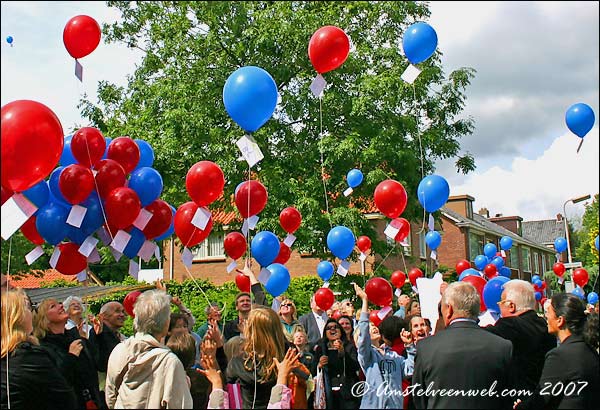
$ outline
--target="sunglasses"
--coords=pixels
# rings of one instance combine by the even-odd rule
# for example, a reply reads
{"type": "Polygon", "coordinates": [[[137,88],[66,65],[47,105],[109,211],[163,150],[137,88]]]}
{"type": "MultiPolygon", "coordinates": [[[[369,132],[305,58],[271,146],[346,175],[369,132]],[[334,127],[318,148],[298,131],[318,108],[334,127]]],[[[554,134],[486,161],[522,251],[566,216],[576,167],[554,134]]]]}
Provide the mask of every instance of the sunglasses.
{"type": "Polygon", "coordinates": [[[285,307],[293,307],[293,304],[289,303],[285,303],[287,304],[283,304],[280,306],[285,307]]]}

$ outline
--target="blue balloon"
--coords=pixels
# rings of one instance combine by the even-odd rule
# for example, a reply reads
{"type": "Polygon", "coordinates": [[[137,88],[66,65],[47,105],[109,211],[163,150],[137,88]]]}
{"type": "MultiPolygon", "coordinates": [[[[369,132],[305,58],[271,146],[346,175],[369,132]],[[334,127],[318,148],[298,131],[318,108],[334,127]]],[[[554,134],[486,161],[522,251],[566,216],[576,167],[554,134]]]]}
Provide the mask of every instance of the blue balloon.
{"type": "Polygon", "coordinates": [[[93,191],[87,199],[80,204],[87,209],[86,213],[80,227],[81,230],[88,236],[92,234],[100,228],[105,222],[99,197],[96,191],[93,191]]]}
{"type": "Polygon", "coordinates": [[[503,258],[501,256],[497,256],[492,259],[491,263],[495,265],[498,270],[498,271],[503,267],[505,263],[503,258]]]}
{"type": "Polygon", "coordinates": [[[533,281],[532,280],[532,284],[539,288],[543,286],[543,282],[542,280],[538,278],[539,279],[537,279],[533,281]]]}
{"type": "Polygon", "coordinates": [[[497,250],[497,248],[495,244],[491,243],[487,243],[484,247],[484,255],[491,259],[492,259],[496,256],[497,250]]]}
{"type": "Polygon", "coordinates": [[[423,22],[419,22],[410,26],[405,32],[403,38],[403,50],[409,61],[413,64],[417,64],[426,60],[433,54],[437,46],[438,40],[436,32],[429,24],[423,22]]]}
{"type": "Polygon", "coordinates": [[[84,232],[81,228],[76,228],[75,226],[69,225],[68,226],[68,230],[67,237],[73,242],[79,245],[80,245],[86,240],[89,235],[84,232]]]}
{"type": "Polygon", "coordinates": [[[39,211],[39,208],[43,207],[49,200],[50,196],[50,193],[47,181],[43,180],[23,192],[23,195],[33,203],[38,209],[35,214],[39,211]]]}
{"type": "Polygon", "coordinates": [[[486,256],[482,255],[479,255],[475,257],[474,261],[475,267],[479,270],[483,270],[488,263],[488,260],[486,256]]]}
{"type": "Polygon", "coordinates": [[[559,237],[555,239],[554,244],[555,250],[559,253],[561,253],[567,250],[567,243],[566,239],[562,237],[559,237]]]}
{"type": "Polygon", "coordinates": [[[471,268],[468,268],[461,273],[458,279],[460,281],[462,281],[465,277],[470,276],[481,276],[480,272],[475,269],[471,268]]]}
{"type": "Polygon", "coordinates": [[[65,167],[72,164],[77,164],[78,162],[74,157],[71,150],[71,141],[74,134],[71,134],[64,137],[64,141],[63,150],[61,156],[59,160],[59,165],[65,167]]]}
{"type": "Polygon", "coordinates": [[[147,206],[155,200],[158,199],[163,189],[163,181],[159,172],[152,168],[148,167],[142,167],[131,172],[128,187],[134,190],[138,194],[142,207],[147,206]]]}
{"type": "Polygon", "coordinates": [[[442,177],[438,175],[429,175],[422,179],[418,186],[417,192],[419,201],[423,207],[428,212],[435,212],[445,204],[449,196],[449,186],[447,181],[442,177]]]}
{"type": "Polygon", "coordinates": [[[436,250],[439,246],[441,243],[442,239],[440,234],[436,231],[430,231],[425,235],[425,240],[427,244],[432,250],[436,250]]]}
{"type": "Polygon", "coordinates": [[[501,295],[503,290],[503,285],[510,280],[503,276],[496,276],[488,281],[484,287],[483,292],[482,291],[484,302],[488,310],[493,311],[498,313],[500,312],[499,308],[498,303],[501,299],[501,295]]]}
{"type": "Polygon", "coordinates": [[[585,300],[585,293],[581,287],[577,286],[576,286],[571,293],[576,296],[583,300],[585,300]]]}
{"type": "Polygon", "coordinates": [[[566,124],[570,131],[577,135],[578,137],[582,138],[593,128],[595,121],[595,116],[593,110],[589,105],[582,103],[573,104],[566,112],[565,119],[566,124]]]}
{"type": "Polygon", "coordinates": [[[595,246],[597,250],[600,250],[599,236],[597,235],[595,239],[595,246]]]}
{"type": "Polygon", "coordinates": [[[542,296],[542,293],[537,291],[534,294],[535,298],[537,301],[541,300],[542,296]]]}
{"type": "Polygon", "coordinates": [[[513,243],[513,239],[511,237],[507,236],[503,236],[500,240],[500,246],[502,250],[508,250],[512,247],[513,243]]]}
{"type": "Polygon", "coordinates": [[[124,250],[122,253],[130,259],[133,259],[137,257],[137,254],[143,245],[146,239],[142,231],[134,227],[129,233],[131,237],[124,250]]]}
{"type": "Polygon", "coordinates": [[[363,180],[363,176],[362,172],[358,169],[351,169],[347,174],[347,181],[348,185],[352,188],[354,188],[361,184],[363,180]]]}
{"type": "Polygon", "coordinates": [[[344,226],[336,226],[330,230],[327,236],[327,244],[333,255],[343,260],[347,258],[352,252],[355,245],[355,239],[354,235],[350,229],[344,226]]]}
{"type": "Polygon", "coordinates": [[[36,217],[36,227],[38,232],[46,242],[52,245],[56,245],[62,241],[68,234],[70,225],[66,223],[68,217],[69,211],[68,209],[54,202],[49,202],[40,209],[36,217]]]}
{"type": "Polygon", "coordinates": [[[246,66],[238,69],[230,75],[225,84],[223,90],[223,99],[226,110],[232,119],[242,128],[248,132],[253,132],[257,130],[271,118],[277,104],[278,94],[276,83],[268,72],[261,68],[253,66],[246,66]]]}
{"type": "Polygon", "coordinates": [[[505,277],[510,279],[512,275],[511,269],[505,266],[502,266],[498,271],[501,276],[505,277]]]}
{"type": "Polygon", "coordinates": [[[71,207],[71,204],[65,199],[60,190],[59,185],[59,180],[61,172],[64,170],[65,166],[61,166],[54,169],[51,174],[48,183],[49,188],[50,192],[50,202],[54,202],[59,204],[65,207],[71,207]]]}
{"type": "Polygon", "coordinates": [[[332,263],[328,261],[321,261],[317,266],[317,272],[319,276],[322,280],[327,281],[331,278],[334,272],[334,267],[332,263]]]}
{"type": "Polygon", "coordinates": [[[140,153],[140,159],[134,170],[144,167],[152,167],[155,159],[155,155],[153,150],[149,143],[143,140],[139,139],[134,140],[138,146],[140,153]]]}
{"type": "Polygon", "coordinates": [[[290,283],[290,275],[288,269],[284,265],[277,263],[273,263],[267,267],[271,274],[265,285],[265,289],[274,297],[278,296],[285,292],[288,288],[290,283]]]}
{"type": "Polygon", "coordinates": [[[8,44],[11,44],[12,46],[13,40],[14,40],[12,36],[7,36],[6,40],[8,44]]]}
{"type": "Polygon", "coordinates": [[[593,292],[588,293],[587,297],[587,301],[589,304],[596,305],[594,304],[598,303],[599,297],[597,293],[592,291],[593,292]]]}
{"type": "Polygon", "coordinates": [[[109,145],[112,141],[112,138],[108,137],[105,137],[106,147],[103,155],[101,159],[107,159],[108,157],[108,149],[109,145]]]}
{"type": "Polygon", "coordinates": [[[174,221],[176,210],[173,206],[169,204],[170,208],[171,206],[173,216],[171,222],[170,226],[165,233],[155,238],[152,239],[155,241],[160,241],[165,239],[171,236],[174,232],[174,221]]]}
{"type": "Polygon", "coordinates": [[[269,231],[261,231],[256,234],[251,243],[251,249],[252,255],[256,261],[258,261],[261,266],[265,267],[270,265],[276,258],[279,252],[280,246],[279,240],[275,234],[269,231]]]}
{"type": "Polygon", "coordinates": [[[541,280],[541,279],[539,275],[533,275],[531,278],[531,282],[533,283],[538,280],[542,281],[541,280]]]}

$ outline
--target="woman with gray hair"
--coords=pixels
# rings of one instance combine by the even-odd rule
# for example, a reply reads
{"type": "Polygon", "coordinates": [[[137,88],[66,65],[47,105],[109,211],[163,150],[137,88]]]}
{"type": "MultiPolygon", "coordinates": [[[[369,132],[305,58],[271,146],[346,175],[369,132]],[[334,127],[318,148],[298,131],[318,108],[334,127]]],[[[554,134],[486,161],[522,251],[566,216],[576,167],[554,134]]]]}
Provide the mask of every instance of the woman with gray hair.
{"type": "Polygon", "coordinates": [[[170,297],[162,290],[148,290],[138,297],[133,310],[135,315],[134,326],[137,332],[134,336],[116,346],[109,357],[106,385],[106,401],[109,408],[192,408],[193,403],[185,370],[181,362],[171,350],[163,344],[169,328],[170,318],[170,297]]]}
{"type": "Polygon", "coordinates": [[[72,295],[66,298],[63,303],[63,307],[69,316],[69,317],[65,326],[65,329],[77,328],[81,336],[89,339],[90,332],[92,328],[89,324],[84,321],[83,314],[85,309],[83,301],[80,297],[72,295]]]}

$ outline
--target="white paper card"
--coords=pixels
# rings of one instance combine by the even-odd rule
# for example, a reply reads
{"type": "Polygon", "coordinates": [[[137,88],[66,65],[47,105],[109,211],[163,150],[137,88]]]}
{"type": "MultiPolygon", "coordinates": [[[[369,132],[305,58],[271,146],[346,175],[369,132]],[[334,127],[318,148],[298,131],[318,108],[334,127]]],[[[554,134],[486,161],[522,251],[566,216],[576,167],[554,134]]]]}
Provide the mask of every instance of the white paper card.
{"type": "Polygon", "coordinates": [[[160,247],[158,246],[157,245],[154,251],[154,255],[158,262],[159,260],[160,262],[160,255],[161,257],[160,251],[160,247]]]}
{"type": "Polygon", "coordinates": [[[411,286],[413,293],[418,294],[419,292],[417,287],[413,286],[411,286]]]}
{"type": "Polygon", "coordinates": [[[379,310],[379,311],[377,314],[378,318],[382,320],[385,318],[392,309],[390,306],[388,306],[379,310]]]}
{"type": "Polygon", "coordinates": [[[250,230],[254,230],[256,227],[259,220],[259,218],[257,215],[253,215],[248,218],[248,226],[250,230]]]}
{"type": "Polygon", "coordinates": [[[283,243],[287,246],[291,248],[296,239],[296,237],[292,234],[288,234],[285,239],[283,243]]]}
{"type": "Polygon", "coordinates": [[[325,281],[322,286],[322,288],[329,288],[330,284],[328,281],[325,281]]]}
{"type": "Polygon", "coordinates": [[[111,247],[109,247],[114,258],[116,262],[118,262],[123,254],[117,250],[111,247]]]}
{"type": "Polygon", "coordinates": [[[440,287],[443,281],[442,275],[437,271],[436,274],[431,278],[417,278],[416,282],[419,290],[419,300],[421,307],[421,316],[429,319],[432,324],[436,323],[439,315],[438,312],[438,304],[441,300],[440,287]]]}
{"type": "Polygon", "coordinates": [[[79,252],[87,258],[95,248],[99,240],[90,235],[85,240],[81,245],[78,250],[79,252]]]}
{"type": "Polygon", "coordinates": [[[564,277],[559,277],[558,282],[558,284],[562,285],[564,282],[564,277]]]}
{"type": "Polygon", "coordinates": [[[316,98],[320,97],[323,91],[327,84],[326,80],[324,78],[321,74],[318,74],[314,79],[310,85],[310,89],[312,93],[316,98]]]}
{"type": "Polygon", "coordinates": [[[136,279],[137,280],[138,279],[139,267],[138,263],[131,259],[129,262],[129,272],[128,270],[129,275],[136,279]]]}
{"type": "Polygon", "coordinates": [[[82,282],[88,279],[87,271],[85,269],[78,273],[76,277],[77,277],[78,282],[82,282]]]}
{"type": "Polygon", "coordinates": [[[402,290],[398,288],[397,288],[394,293],[396,297],[398,297],[402,294],[402,290]]]}
{"type": "Polygon", "coordinates": [[[435,222],[434,218],[432,214],[429,214],[428,223],[428,230],[430,231],[434,231],[435,229],[435,222]]]}
{"type": "Polygon", "coordinates": [[[394,240],[399,231],[399,229],[394,227],[390,224],[388,224],[385,229],[384,232],[384,233],[387,237],[394,240]]]}
{"type": "Polygon", "coordinates": [[[193,255],[189,248],[185,247],[182,253],[182,261],[185,266],[189,268],[191,268],[193,259],[193,255]]]}
{"type": "Polygon", "coordinates": [[[83,82],[82,75],[83,77],[83,68],[82,66],[76,58],[75,63],[75,75],[77,79],[81,82],[83,82]]]}
{"type": "Polygon", "coordinates": [[[258,145],[252,136],[244,135],[236,143],[243,157],[247,162],[250,168],[256,164],[261,161],[264,157],[258,145]]]}
{"type": "Polygon", "coordinates": [[[415,66],[411,64],[406,68],[406,69],[401,76],[401,79],[405,81],[405,82],[409,84],[413,84],[416,79],[420,74],[421,72],[422,71],[415,66]]]}
{"type": "Polygon", "coordinates": [[[112,240],[110,236],[109,232],[106,228],[102,226],[96,232],[96,233],[104,245],[107,246],[111,243],[112,240]]]}
{"type": "Polygon", "coordinates": [[[22,193],[14,193],[1,207],[1,237],[7,241],[38,209],[33,203],[31,203],[22,193]]]}
{"type": "Polygon", "coordinates": [[[337,273],[342,276],[344,277],[347,275],[350,265],[350,264],[348,261],[344,260],[343,259],[338,267],[337,272],[337,273]]]}
{"type": "Polygon", "coordinates": [[[353,189],[354,188],[350,187],[346,189],[343,193],[344,196],[346,197],[352,194],[353,190],[353,189]]]}
{"type": "Polygon", "coordinates": [[[73,205],[70,211],[66,223],[80,229],[80,227],[87,212],[87,208],[79,205],[73,205]]]}
{"type": "Polygon", "coordinates": [[[237,268],[237,263],[234,259],[227,267],[227,273],[230,273],[237,268]]]}
{"type": "Polygon", "coordinates": [[[87,262],[90,263],[96,263],[101,261],[101,258],[99,253],[97,249],[95,248],[94,248],[89,256],[88,255],[87,262]]]}
{"type": "Polygon", "coordinates": [[[361,252],[359,256],[359,260],[364,261],[367,259],[367,255],[365,253],[361,252]]]}
{"type": "Polygon", "coordinates": [[[261,284],[266,285],[266,284],[270,277],[271,276],[271,272],[267,269],[266,268],[262,268],[259,273],[258,278],[257,278],[261,284]]]}
{"type": "Polygon", "coordinates": [[[60,256],[61,252],[58,247],[55,247],[54,250],[53,255],[52,253],[51,257],[49,261],[49,265],[53,268],[56,268],[57,263],[60,256]]]}
{"type": "Polygon", "coordinates": [[[479,323],[478,323],[480,327],[485,327],[489,325],[494,325],[497,321],[495,317],[493,316],[489,310],[486,310],[485,312],[480,315],[479,316],[479,323]]]}
{"type": "Polygon", "coordinates": [[[155,250],[158,246],[154,242],[146,240],[143,244],[139,251],[138,250],[137,256],[141,257],[146,263],[150,261],[155,252],[155,250]]]}
{"type": "Polygon", "coordinates": [[[192,219],[191,223],[195,226],[201,230],[204,230],[209,221],[211,216],[211,212],[206,208],[202,207],[199,207],[195,213],[193,218],[192,219]]]}
{"type": "Polygon", "coordinates": [[[125,231],[121,230],[119,230],[110,245],[110,247],[111,247],[121,253],[123,253],[123,252],[131,238],[131,235],[125,231]]]}
{"type": "Polygon", "coordinates": [[[405,238],[401,243],[400,241],[400,245],[404,247],[409,247],[410,245],[407,240],[407,238],[405,238]]]}
{"type": "Polygon", "coordinates": [[[434,249],[430,254],[430,258],[437,261],[437,253],[434,249]]]}
{"type": "Polygon", "coordinates": [[[502,257],[505,258],[506,258],[506,254],[505,250],[501,250],[500,252],[502,257]]]}
{"type": "Polygon", "coordinates": [[[241,230],[241,231],[244,236],[244,237],[248,237],[248,230],[249,232],[248,224],[248,220],[246,219],[244,219],[243,224],[241,230]]]}
{"type": "Polygon", "coordinates": [[[44,254],[44,250],[41,246],[37,246],[25,256],[25,259],[28,265],[30,265],[38,259],[44,254]]]}
{"type": "Polygon", "coordinates": [[[141,208],[139,213],[134,222],[133,223],[134,226],[140,230],[143,230],[151,219],[153,215],[152,213],[147,210],[143,208],[141,208]]]}

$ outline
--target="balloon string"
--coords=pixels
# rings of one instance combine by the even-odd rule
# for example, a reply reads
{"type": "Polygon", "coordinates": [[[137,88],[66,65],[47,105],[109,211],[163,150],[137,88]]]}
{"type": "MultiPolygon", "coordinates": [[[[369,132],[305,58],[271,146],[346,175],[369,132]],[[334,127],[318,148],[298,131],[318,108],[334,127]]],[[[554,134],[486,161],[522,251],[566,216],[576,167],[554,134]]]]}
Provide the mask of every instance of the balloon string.
{"type": "Polygon", "coordinates": [[[580,150],[584,141],[584,140],[582,137],[581,140],[578,146],[576,153],[579,153],[580,150]]]}
{"type": "Polygon", "coordinates": [[[327,193],[326,178],[324,162],[323,134],[322,104],[322,95],[319,98],[319,108],[320,130],[319,135],[320,149],[320,153],[321,173],[324,190],[325,201],[327,217],[331,228],[333,227],[332,225],[331,216],[329,211],[329,207],[327,193]]]}
{"type": "Polygon", "coordinates": [[[394,243],[394,244],[390,250],[384,258],[380,261],[378,265],[373,271],[373,275],[375,275],[376,271],[380,268],[389,256],[391,253],[396,247],[396,243],[394,243]]]}
{"type": "MultiPolygon", "coordinates": [[[[416,89],[414,81],[412,85],[413,89],[413,106],[416,124],[416,132],[417,138],[419,142],[420,153],[421,175],[421,181],[424,177],[424,160],[422,144],[420,132],[419,127],[419,114],[417,101],[416,96],[416,89]]],[[[421,234],[425,229],[425,225],[426,211],[424,208],[423,213],[422,224],[421,229],[416,233],[421,234]]]]}
{"type": "Polygon", "coordinates": [[[183,265],[184,267],[186,272],[196,286],[200,291],[204,297],[207,302],[208,306],[211,306],[211,303],[209,299],[201,287],[191,273],[188,268],[184,263],[183,265]]]}
{"type": "MultiPolygon", "coordinates": [[[[99,191],[96,179],[96,175],[95,174],[93,178],[96,190],[96,192],[104,220],[105,223],[107,227],[106,232],[107,230],[111,239],[111,244],[113,240],[114,242],[114,237],[111,231],[108,227],[108,223],[107,218],[103,204],[99,194],[99,191]]],[[[92,165],[91,162],[91,156],[89,151],[89,147],[87,138],[85,138],[85,144],[88,156],[88,158],[90,165],[90,170],[92,165]]]]}

